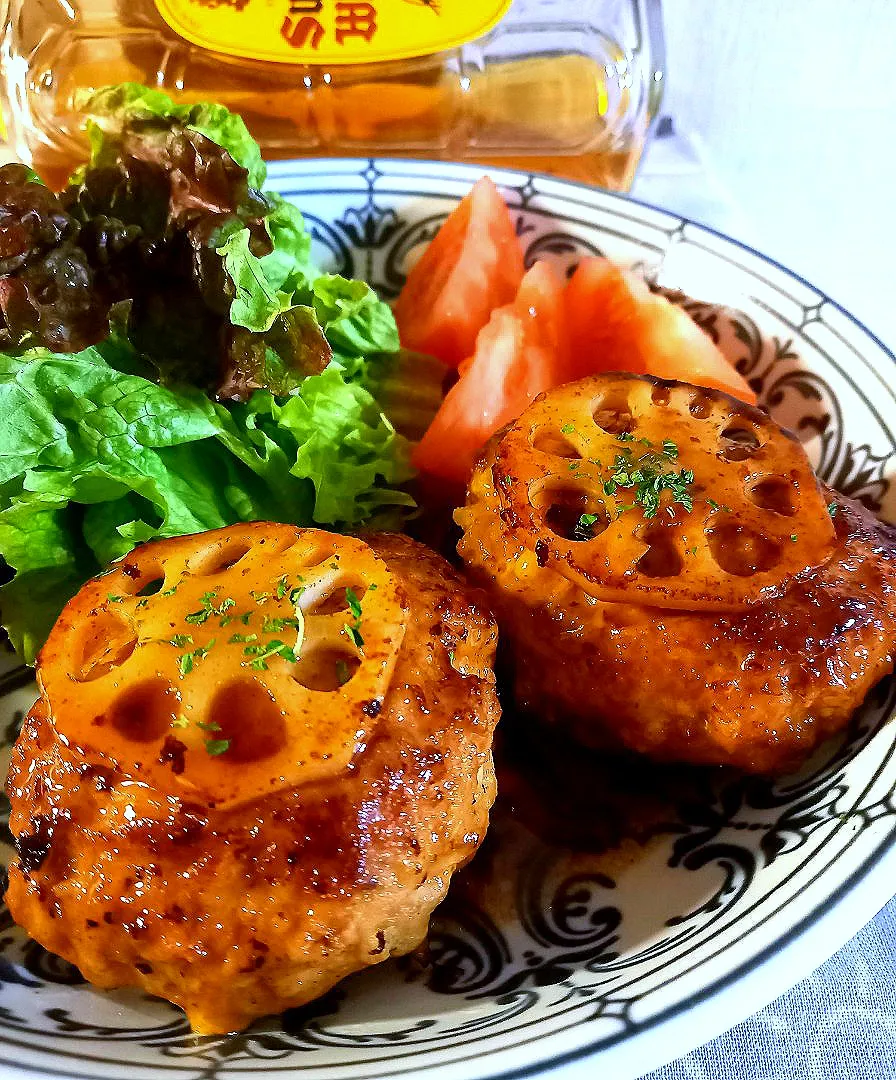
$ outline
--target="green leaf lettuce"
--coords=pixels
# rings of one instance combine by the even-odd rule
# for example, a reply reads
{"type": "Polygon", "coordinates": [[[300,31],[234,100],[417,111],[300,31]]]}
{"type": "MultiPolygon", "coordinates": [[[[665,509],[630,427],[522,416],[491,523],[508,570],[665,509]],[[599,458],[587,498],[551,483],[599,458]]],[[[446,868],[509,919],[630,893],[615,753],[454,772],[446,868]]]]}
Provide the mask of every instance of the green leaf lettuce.
{"type": "Polygon", "coordinates": [[[222,406],[192,387],[165,387],[111,367],[101,345],[65,356],[37,348],[19,356],[0,354],[0,414],[9,419],[0,430],[0,551],[17,575],[0,592],[3,621],[17,650],[31,663],[62,607],[86,579],[145,539],[194,533],[246,520],[273,520],[344,527],[360,523],[384,508],[410,505],[410,497],[396,487],[409,476],[403,445],[366,389],[346,381],[337,365],[305,379],[298,391],[281,402],[265,392],[256,392],[246,405],[222,406]]]}
{"type": "Polygon", "coordinates": [[[91,147],[91,166],[101,164],[107,151],[117,156],[118,148],[114,143],[107,149],[109,137],[119,135],[124,128],[135,123],[164,127],[166,122],[175,121],[198,132],[225,149],[248,173],[249,185],[260,189],[265,182],[267,171],[259,147],[248,131],[241,117],[217,103],[176,104],[165,92],[136,83],[121,83],[75,94],[75,108],[88,117],[87,129],[91,147]]]}

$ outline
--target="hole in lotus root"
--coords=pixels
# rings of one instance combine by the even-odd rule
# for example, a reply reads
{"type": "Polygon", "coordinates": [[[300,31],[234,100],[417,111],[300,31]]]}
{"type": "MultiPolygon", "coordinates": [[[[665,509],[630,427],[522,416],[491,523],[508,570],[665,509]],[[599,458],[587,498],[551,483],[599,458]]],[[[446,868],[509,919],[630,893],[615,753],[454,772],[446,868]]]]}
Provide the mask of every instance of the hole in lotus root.
{"type": "Polygon", "coordinates": [[[293,669],[293,676],[300,684],[313,691],[329,692],[336,691],[350,681],[360,666],[360,661],[357,655],[346,650],[330,648],[322,648],[303,653],[293,669]]]}
{"type": "Polygon", "coordinates": [[[233,764],[257,762],[278,754],[287,744],[287,729],[282,711],[269,691],[254,680],[240,679],[220,688],[213,699],[203,723],[203,730],[209,740],[225,740],[230,744],[219,758],[223,763],[233,764]]]}
{"type": "Polygon", "coordinates": [[[696,391],[691,397],[688,408],[691,415],[696,419],[707,419],[711,415],[713,404],[711,399],[706,395],[696,391]]]}
{"type": "Polygon", "coordinates": [[[324,566],[334,570],[339,570],[339,556],[332,542],[321,542],[316,540],[314,546],[304,557],[304,561],[307,568],[303,573],[313,574],[313,572],[320,569],[324,566]]]}
{"type": "Polygon", "coordinates": [[[711,554],[721,569],[730,574],[742,577],[747,577],[772,570],[782,557],[781,545],[774,540],[746,526],[731,522],[708,529],[706,535],[711,554]]]}
{"type": "Polygon", "coordinates": [[[797,510],[794,504],[792,485],[782,477],[769,477],[754,485],[749,491],[749,498],[759,507],[783,516],[793,516],[797,510]]]}
{"type": "Polygon", "coordinates": [[[233,567],[252,550],[252,545],[244,541],[235,540],[223,546],[214,548],[194,563],[191,560],[190,572],[197,576],[206,576],[220,573],[233,567]]]}
{"type": "Polygon", "coordinates": [[[349,611],[349,604],[346,592],[346,588],[351,588],[355,598],[361,603],[366,592],[366,586],[359,584],[353,584],[347,587],[343,584],[325,595],[318,602],[313,602],[306,608],[302,604],[305,616],[318,615],[329,615],[349,611]]]}
{"type": "Polygon", "coordinates": [[[676,530],[655,524],[644,531],[641,537],[649,546],[636,564],[637,571],[645,576],[653,578],[675,578],[683,571],[684,564],[676,543],[676,530]]]}
{"type": "Polygon", "coordinates": [[[81,646],[81,660],[73,677],[80,682],[92,681],[103,677],[125,662],[137,646],[137,634],[124,617],[113,611],[104,610],[99,612],[86,629],[81,646]]]}
{"type": "Polygon", "coordinates": [[[743,461],[754,455],[761,445],[758,436],[754,430],[741,424],[734,424],[724,429],[720,434],[721,446],[719,456],[728,461],[735,462],[743,461]]]}
{"type": "Polygon", "coordinates": [[[300,538],[296,535],[288,535],[278,539],[276,550],[276,554],[280,555],[294,547],[300,538]]]}
{"type": "Polygon", "coordinates": [[[538,431],[531,442],[534,450],[546,454],[567,459],[580,459],[582,454],[566,439],[562,435],[549,431],[538,431]]]}
{"type": "Polygon", "coordinates": [[[569,541],[582,542],[589,540],[604,530],[608,522],[606,514],[595,502],[588,492],[582,489],[545,486],[531,496],[532,505],[542,514],[546,527],[557,536],[569,541]]]}
{"type": "Polygon", "coordinates": [[[158,576],[147,582],[135,595],[139,597],[146,597],[154,595],[161,591],[165,581],[164,576],[158,576]]]}
{"type": "Polygon", "coordinates": [[[592,413],[594,421],[601,429],[610,434],[616,435],[632,432],[634,425],[634,420],[628,402],[628,386],[610,386],[594,405],[592,413]]]}
{"type": "Polygon", "coordinates": [[[132,685],[118,697],[109,711],[109,720],[112,726],[131,742],[145,743],[156,741],[169,731],[172,723],[180,715],[181,705],[179,694],[167,680],[159,677],[132,685]]]}

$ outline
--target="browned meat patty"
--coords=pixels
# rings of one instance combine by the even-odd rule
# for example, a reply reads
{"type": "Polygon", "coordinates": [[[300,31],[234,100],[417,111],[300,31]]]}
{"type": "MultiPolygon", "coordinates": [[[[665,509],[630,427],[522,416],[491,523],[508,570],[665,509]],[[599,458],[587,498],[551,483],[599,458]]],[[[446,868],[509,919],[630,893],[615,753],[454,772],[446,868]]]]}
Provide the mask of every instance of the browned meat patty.
{"type": "Polygon", "coordinates": [[[15,748],[8,784],[17,849],[6,899],[14,918],[45,947],[75,963],[89,980],[102,987],[137,986],[182,1005],[197,1033],[226,1032],[316,997],[346,975],[418,946],[455,870],[471,858],[484,836],[495,791],[490,741],[499,714],[491,666],[497,634],[478,591],[469,589],[441,558],[404,537],[382,535],[360,540],[286,526],[258,524],[144,546],[83,589],[64,612],[39,660],[40,697],[15,748]]]}
{"type": "Polygon", "coordinates": [[[698,764],[725,764],[760,772],[784,771],[798,764],[824,739],[844,727],[871,687],[892,670],[896,643],[896,533],[855,502],[822,492],[836,501],[834,551],[822,565],[792,579],[782,594],[732,610],[688,610],[603,601],[585,592],[564,563],[543,559],[515,532],[496,485],[493,466],[504,435],[498,435],[473,477],[466,507],[457,514],[464,531],[459,549],[474,580],[486,587],[499,620],[518,705],[563,728],[588,746],[622,746],[660,759],[698,764]]]}

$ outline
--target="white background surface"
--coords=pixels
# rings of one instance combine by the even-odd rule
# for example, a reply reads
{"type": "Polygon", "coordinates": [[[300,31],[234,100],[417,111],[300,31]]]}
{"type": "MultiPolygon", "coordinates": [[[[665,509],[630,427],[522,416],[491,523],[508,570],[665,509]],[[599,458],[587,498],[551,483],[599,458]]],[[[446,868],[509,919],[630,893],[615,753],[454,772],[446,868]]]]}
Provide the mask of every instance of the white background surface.
{"type": "MultiPolygon", "coordinates": [[[[850,310],[892,348],[896,347],[896,35],[896,4],[891,0],[663,0],[667,43],[667,83],[663,111],[674,118],[677,128],[695,137],[697,148],[737,207],[734,235],[794,269],[850,310]]],[[[699,217],[689,206],[687,185],[669,193],[668,208],[699,217]]]]}

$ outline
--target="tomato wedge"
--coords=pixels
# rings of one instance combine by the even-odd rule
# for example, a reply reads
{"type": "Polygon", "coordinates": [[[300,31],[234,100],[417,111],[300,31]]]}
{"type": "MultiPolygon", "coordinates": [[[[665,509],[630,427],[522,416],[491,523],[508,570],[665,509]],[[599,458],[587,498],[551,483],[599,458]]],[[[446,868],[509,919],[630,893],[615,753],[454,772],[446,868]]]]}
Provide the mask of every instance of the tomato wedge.
{"type": "Polygon", "coordinates": [[[602,371],[625,371],[652,375],[719,389],[753,405],[757,401],[754,392],[713,342],[684,311],[649,290],[641,279],[615,266],[606,259],[591,257],[582,261],[566,287],[565,312],[569,337],[570,380],[602,371]]]}
{"type": "Polygon", "coordinates": [[[645,330],[644,349],[646,356],[646,372],[661,378],[677,380],[723,391],[754,406],[757,401],[755,392],[709,337],[686,312],[663,297],[651,294],[649,303],[645,305],[645,330]]]}
{"type": "Polygon", "coordinates": [[[482,177],[450,215],[411,272],[394,308],[402,345],[409,349],[434,355],[450,366],[456,366],[474,352],[478,333],[485,325],[494,309],[512,302],[524,275],[523,257],[511,214],[494,184],[488,177],[482,177]]]}
{"type": "Polygon", "coordinates": [[[423,438],[414,451],[413,463],[420,471],[452,482],[467,483],[482,446],[495,431],[518,416],[538,394],[564,380],[568,365],[563,312],[563,285],[551,265],[537,261],[524,277],[513,304],[498,308],[478,335],[474,354],[460,365],[460,378],[449,392],[423,438]]]}
{"type": "Polygon", "coordinates": [[[573,380],[601,371],[614,370],[642,374],[647,369],[640,344],[640,325],[639,300],[620,269],[606,259],[590,257],[582,260],[566,287],[565,306],[570,355],[569,378],[573,380]]]}

